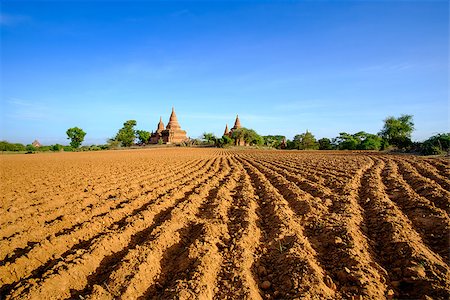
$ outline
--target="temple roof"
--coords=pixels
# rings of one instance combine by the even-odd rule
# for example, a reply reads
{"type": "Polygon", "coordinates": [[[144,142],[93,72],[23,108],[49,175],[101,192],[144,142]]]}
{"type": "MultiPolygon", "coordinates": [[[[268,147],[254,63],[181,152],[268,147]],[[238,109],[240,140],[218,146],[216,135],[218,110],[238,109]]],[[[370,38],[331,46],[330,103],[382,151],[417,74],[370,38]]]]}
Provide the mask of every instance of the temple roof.
{"type": "Polygon", "coordinates": [[[228,126],[226,123],[225,132],[224,130],[224,135],[227,135],[229,132],[228,126]]]}
{"type": "Polygon", "coordinates": [[[157,131],[158,132],[160,132],[164,130],[164,128],[165,130],[164,125],[162,121],[162,117],[160,117],[160,120],[158,124],[157,131]]]}
{"type": "Polygon", "coordinates": [[[180,124],[178,122],[177,117],[173,106],[172,108],[172,113],[171,113],[169,121],[166,127],[166,130],[170,130],[168,129],[175,130],[180,130],[181,128],[180,124]]]}
{"type": "Polygon", "coordinates": [[[237,129],[241,128],[240,120],[239,119],[238,114],[236,117],[235,123],[233,129],[237,129]]]}

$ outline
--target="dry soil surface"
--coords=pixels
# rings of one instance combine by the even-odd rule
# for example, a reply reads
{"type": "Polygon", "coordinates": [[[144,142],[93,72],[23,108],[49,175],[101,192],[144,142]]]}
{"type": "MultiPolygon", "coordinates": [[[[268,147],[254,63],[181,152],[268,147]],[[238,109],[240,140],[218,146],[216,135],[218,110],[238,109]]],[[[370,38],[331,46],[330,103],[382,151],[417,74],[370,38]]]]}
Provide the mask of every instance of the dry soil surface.
{"type": "Polygon", "coordinates": [[[366,152],[317,152],[193,149],[168,149],[0,156],[1,169],[0,240],[0,299],[9,299],[245,299],[447,299],[450,289],[449,256],[449,225],[450,173],[447,159],[388,155],[366,152]]]}

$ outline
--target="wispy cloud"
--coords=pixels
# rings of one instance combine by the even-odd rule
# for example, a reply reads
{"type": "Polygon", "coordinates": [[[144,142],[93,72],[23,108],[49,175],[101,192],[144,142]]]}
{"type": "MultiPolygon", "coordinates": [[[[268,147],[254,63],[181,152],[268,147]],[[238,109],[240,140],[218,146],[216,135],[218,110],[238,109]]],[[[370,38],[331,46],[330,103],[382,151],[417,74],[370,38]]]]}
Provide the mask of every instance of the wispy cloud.
{"type": "Polygon", "coordinates": [[[23,15],[14,15],[10,14],[0,13],[0,25],[3,26],[13,26],[21,24],[30,22],[31,21],[31,17],[23,15]]]}
{"type": "Polygon", "coordinates": [[[369,71],[367,72],[374,71],[401,71],[408,70],[415,67],[415,65],[411,63],[404,62],[402,63],[386,63],[370,65],[362,68],[362,71],[369,71]]]}
{"type": "Polygon", "coordinates": [[[27,100],[16,98],[10,98],[7,102],[11,107],[9,117],[17,120],[28,121],[39,121],[55,119],[62,118],[61,114],[57,114],[52,108],[42,103],[29,101],[27,100]]]}

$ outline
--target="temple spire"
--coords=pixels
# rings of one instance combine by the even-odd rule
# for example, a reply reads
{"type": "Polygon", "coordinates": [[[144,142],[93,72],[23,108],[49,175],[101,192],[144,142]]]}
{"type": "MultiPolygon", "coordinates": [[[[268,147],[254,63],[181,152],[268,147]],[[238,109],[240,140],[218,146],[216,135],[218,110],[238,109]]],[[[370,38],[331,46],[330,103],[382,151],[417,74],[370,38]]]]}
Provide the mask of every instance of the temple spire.
{"type": "Polygon", "coordinates": [[[226,123],[225,132],[224,130],[224,135],[230,134],[229,133],[228,125],[226,123]]]}
{"type": "Polygon", "coordinates": [[[162,117],[160,115],[160,120],[157,127],[157,131],[158,133],[164,130],[164,128],[165,130],[164,125],[162,121],[162,117]]]}
{"type": "Polygon", "coordinates": [[[177,117],[173,106],[172,108],[172,112],[169,119],[169,123],[167,125],[166,129],[179,129],[181,128],[178,122],[177,117]]]}
{"type": "Polygon", "coordinates": [[[239,117],[237,114],[233,129],[237,129],[241,128],[241,124],[239,118],[239,117]]]}

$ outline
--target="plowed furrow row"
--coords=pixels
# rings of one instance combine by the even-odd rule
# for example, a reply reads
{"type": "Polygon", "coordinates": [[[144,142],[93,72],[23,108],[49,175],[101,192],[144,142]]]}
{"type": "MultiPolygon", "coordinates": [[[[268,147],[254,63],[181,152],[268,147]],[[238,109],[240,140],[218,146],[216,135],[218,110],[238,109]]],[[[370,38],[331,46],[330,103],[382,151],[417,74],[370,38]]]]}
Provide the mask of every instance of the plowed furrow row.
{"type": "Polygon", "coordinates": [[[440,175],[436,168],[435,168],[425,160],[418,161],[416,160],[408,160],[408,161],[411,165],[413,167],[418,171],[418,173],[424,177],[429,178],[434,181],[438,184],[444,189],[448,191],[450,191],[450,181],[449,177],[444,177],[440,175]]]}
{"type": "MultiPolygon", "coordinates": [[[[119,231],[127,227],[136,220],[140,221],[142,218],[142,214],[154,206],[163,209],[171,206],[171,204],[184,197],[186,193],[194,189],[200,182],[205,181],[212,176],[213,169],[212,165],[213,161],[207,161],[205,165],[196,172],[186,171],[184,175],[184,179],[180,181],[174,180],[170,181],[159,190],[155,190],[153,197],[143,197],[132,202],[133,205],[126,207],[122,210],[113,212],[109,215],[105,216],[86,224],[78,230],[68,234],[56,237],[41,244],[38,248],[34,249],[25,257],[21,257],[16,260],[14,264],[8,264],[0,269],[2,276],[3,284],[18,281],[29,275],[35,277],[39,277],[43,275],[45,271],[63,261],[66,256],[73,256],[74,253],[82,253],[84,248],[88,248],[93,244],[97,244],[97,239],[102,239],[105,233],[119,231]],[[50,260],[53,256],[61,258],[50,260]],[[193,178],[186,175],[190,173],[193,178]],[[185,185],[179,187],[180,183],[185,185]]],[[[154,208],[151,213],[158,214],[157,208],[154,208]]]]}
{"type": "Polygon", "coordinates": [[[428,162],[430,164],[437,169],[440,175],[444,178],[450,178],[450,160],[448,159],[441,159],[443,160],[435,159],[429,159],[428,162]]]}
{"type": "Polygon", "coordinates": [[[289,298],[299,297],[311,293],[322,298],[330,298],[335,292],[324,284],[325,273],[315,260],[316,254],[303,233],[303,229],[294,213],[290,208],[287,202],[270,183],[263,174],[250,164],[240,159],[249,175],[259,198],[259,206],[257,210],[261,219],[259,225],[262,231],[261,248],[257,250],[258,259],[255,263],[254,272],[261,289],[261,297],[266,298],[274,297],[289,298]]]}
{"type": "Polygon", "coordinates": [[[386,191],[392,201],[395,202],[408,217],[412,224],[423,240],[430,248],[441,256],[445,262],[449,262],[449,240],[450,220],[447,214],[442,210],[433,206],[429,200],[419,195],[407,184],[399,173],[397,164],[391,160],[386,161],[386,168],[383,169],[382,176],[383,182],[386,187],[386,191]]]}
{"type": "Polygon", "coordinates": [[[85,188],[85,192],[80,192],[84,189],[78,185],[85,182],[84,177],[74,178],[72,186],[66,183],[70,181],[66,178],[63,185],[60,179],[49,180],[55,184],[50,184],[47,182],[42,182],[38,181],[34,182],[34,188],[28,191],[28,196],[37,201],[25,202],[22,204],[14,200],[14,205],[11,209],[15,211],[20,211],[20,213],[9,214],[1,218],[1,227],[5,228],[9,225],[17,226],[21,222],[25,221],[30,217],[36,217],[36,211],[39,211],[39,217],[44,218],[48,222],[60,215],[60,209],[67,209],[69,206],[74,207],[80,207],[80,197],[82,197],[84,202],[88,202],[85,206],[89,205],[91,198],[96,200],[104,195],[109,196],[111,191],[115,191],[117,182],[123,182],[128,178],[133,176],[133,170],[129,170],[125,169],[118,172],[109,174],[98,179],[95,185],[95,190],[89,191],[88,187],[85,188]],[[80,189],[78,193],[66,194],[64,201],[51,201],[54,199],[48,199],[49,195],[58,199],[58,190],[67,187],[76,190],[80,189]],[[92,193],[92,197],[87,197],[87,192],[92,193]],[[114,181],[110,180],[114,177],[114,181]]]}
{"type": "MultiPolygon", "coordinates": [[[[227,228],[227,212],[231,204],[230,195],[236,187],[240,175],[236,171],[236,164],[234,160],[225,156],[231,163],[231,170],[226,171],[231,173],[217,184],[218,185],[210,191],[206,200],[200,207],[196,216],[200,224],[203,224],[203,233],[189,250],[189,258],[196,263],[189,268],[188,274],[182,278],[166,280],[179,272],[177,267],[168,272],[163,272],[158,282],[159,287],[153,286],[144,295],[145,298],[153,298],[176,299],[183,298],[187,295],[201,299],[210,299],[213,297],[219,271],[223,260],[220,247],[224,245],[225,241],[229,234],[227,228]],[[163,275],[167,278],[162,280],[163,275]]],[[[227,164],[224,168],[228,168],[227,164]]]]}
{"type": "Polygon", "coordinates": [[[180,172],[184,173],[191,168],[191,163],[180,169],[166,172],[159,176],[152,176],[152,180],[149,179],[149,184],[136,195],[127,195],[126,200],[121,197],[114,197],[110,200],[106,199],[100,199],[92,209],[83,209],[80,211],[67,209],[72,213],[63,214],[64,216],[60,221],[47,226],[42,226],[39,221],[31,227],[12,238],[5,241],[0,242],[1,247],[0,254],[0,266],[12,262],[19,257],[31,251],[32,247],[28,243],[39,243],[53,236],[58,236],[73,232],[82,227],[87,222],[91,223],[93,219],[105,216],[111,212],[116,212],[129,208],[133,209],[138,203],[135,198],[144,197],[151,193],[155,194],[155,189],[159,188],[159,182],[166,179],[171,178],[175,180],[181,179],[180,172]],[[178,175],[174,177],[175,171],[178,175]],[[10,255],[5,258],[8,253],[10,255]]]}
{"type": "MultiPolygon", "coordinates": [[[[39,209],[39,215],[31,218],[33,222],[29,222],[30,217],[24,212],[20,219],[16,221],[9,226],[2,226],[0,230],[2,236],[6,236],[18,233],[21,235],[28,233],[35,235],[43,231],[35,231],[36,227],[40,228],[49,227],[53,225],[62,226],[61,221],[70,222],[73,220],[67,220],[71,215],[76,217],[80,211],[88,211],[99,206],[105,210],[107,205],[112,205],[120,199],[127,198],[135,198],[149,190],[148,184],[158,181],[160,176],[175,174],[181,170],[194,166],[197,161],[190,161],[176,168],[167,170],[163,172],[156,172],[156,170],[149,170],[138,178],[129,173],[118,183],[111,185],[111,183],[104,183],[107,187],[107,191],[98,192],[98,187],[94,193],[91,192],[79,194],[82,199],[76,199],[75,201],[66,203],[62,207],[58,207],[48,210],[39,209]],[[129,178],[136,178],[130,183],[129,178]]],[[[37,210],[33,206],[32,211],[37,210]]],[[[38,239],[34,235],[32,239],[38,239]]],[[[48,194],[54,193],[58,191],[53,191],[48,194]]],[[[11,240],[7,242],[11,245],[11,240]]]]}
{"type": "Polygon", "coordinates": [[[421,175],[407,162],[403,160],[396,160],[400,172],[405,180],[411,187],[415,192],[431,201],[436,206],[442,209],[450,215],[450,192],[445,190],[440,186],[438,185],[432,180],[421,175]]]}
{"type": "Polygon", "coordinates": [[[258,285],[252,273],[252,266],[254,262],[254,252],[259,243],[261,233],[257,225],[258,216],[256,214],[256,196],[250,181],[250,178],[239,162],[238,167],[240,176],[239,180],[240,184],[235,193],[229,200],[233,206],[228,209],[227,216],[228,222],[227,226],[228,232],[227,240],[222,243],[223,263],[218,278],[217,286],[215,290],[214,299],[261,299],[258,285]]]}
{"type": "Polygon", "coordinates": [[[142,296],[147,292],[150,298],[154,286],[164,286],[166,290],[171,288],[176,282],[188,276],[185,271],[194,267],[193,262],[190,258],[190,248],[194,249],[199,236],[205,236],[204,224],[195,216],[200,207],[206,200],[208,196],[224,177],[229,174],[229,169],[217,160],[215,164],[214,173],[209,180],[201,184],[192,195],[173,209],[168,218],[151,232],[140,246],[128,251],[116,269],[110,274],[105,282],[105,286],[109,286],[109,290],[97,286],[95,292],[114,297],[120,296],[126,299],[135,299],[142,296]],[[197,236],[193,239],[187,236],[188,241],[181,239],[194,230],[197,236]],[[183,256],[184,260],[180,261],[171,255],[183,256]],[[173,260],[177,260],[177,264],[169,263],[173,260]],[[177,275],[171,277],[172,272],[177,275]]]}
{"type": "MultiPolygon", "coordinates": [[[[337,162],[343,159],[339,157],[335,159],[329,158],[324,161],[316,159],[311,160],[307,159],[306,160],[303,158],[301,159],[297,156],[290,159],[284,160],[273,159],[276,161],[281,162],[286,165],[290,167],[299,171],[316,172],[333,175],[337,177],[342,177],[340,176],[346,177],[348,176],[348,172],[342,170],[341,166],[337,162]],[[331,163],[336,162],[336,164],[331,163]]],[[[348,156],[344,161],[348,162],[348,156]]]]}
{"type": "MultiPolygon", "coordinates": [[[[337,176],[330,173],[328,169],[322,172],[315,172],[313,177],[309,176],[309,180],[306,176],[311,173],[309,172],[301,171],[297,168],[293,168],[283,163],[266,160],[254,159],[260,162],[264,161],[266,166],[270,165],[279,169],[277,170],[284,170],[283,174],[290,174],[287,176],[300,176],[304,178],[303,182],[313,183],[314,186],[320,186],[322,189],[333,188],[333,190],[338,190],[340,186],[344,186],[345,182],[349,181],[352,177],[348,173],[344,176],[341,175],[337,176]]],[[[315,188],[312,189],[315,190],[315,188]]]]}
{"type": "Polygon", "coordinates": [[[350,203],[338,210],[329,211],[332,203],[339,202],[342,206],[347,200],[334,196],[327,188],[321,191],[317,188],[317,193],[321,193],[320,198],[315,195],[307,194],[296,186],[298,179],[287,174],[277,168],[260,165],[256,162],[252,162],[278,190],[289,203],[292,209],[304,219],[305,228],[304,232],[318,256],[317,257],[322,266],[330,277],[326,277],[325,282],[330,288],[338,290],[344,298],[361,295],[366,298],[377,299],[384,296],[386,288],[384,280],[379,273],[381,269],[371,258],[366,239],[358,231],[361,216],[350,203]],[[300,201],[305,203],[300,206],[308,209],[298,210],[300,201]]]}
{"type": "Polygon", "coordinates": [[[415,231],[407,217],[400,210],[389,198],[385,192],[381,176],[385,164],[377,159],[375,165],[364,174],[359,191],[359,202],[364,211],[364,220],[370,240],[376,251],[377,258],[388,273],[388,285],[395,291],[395,295],[400,298],[419,298],[425,295],[433,297],[445,298],[448,292],[450,282],[447,265],[424,244],[419,234],[415,231]]]}

